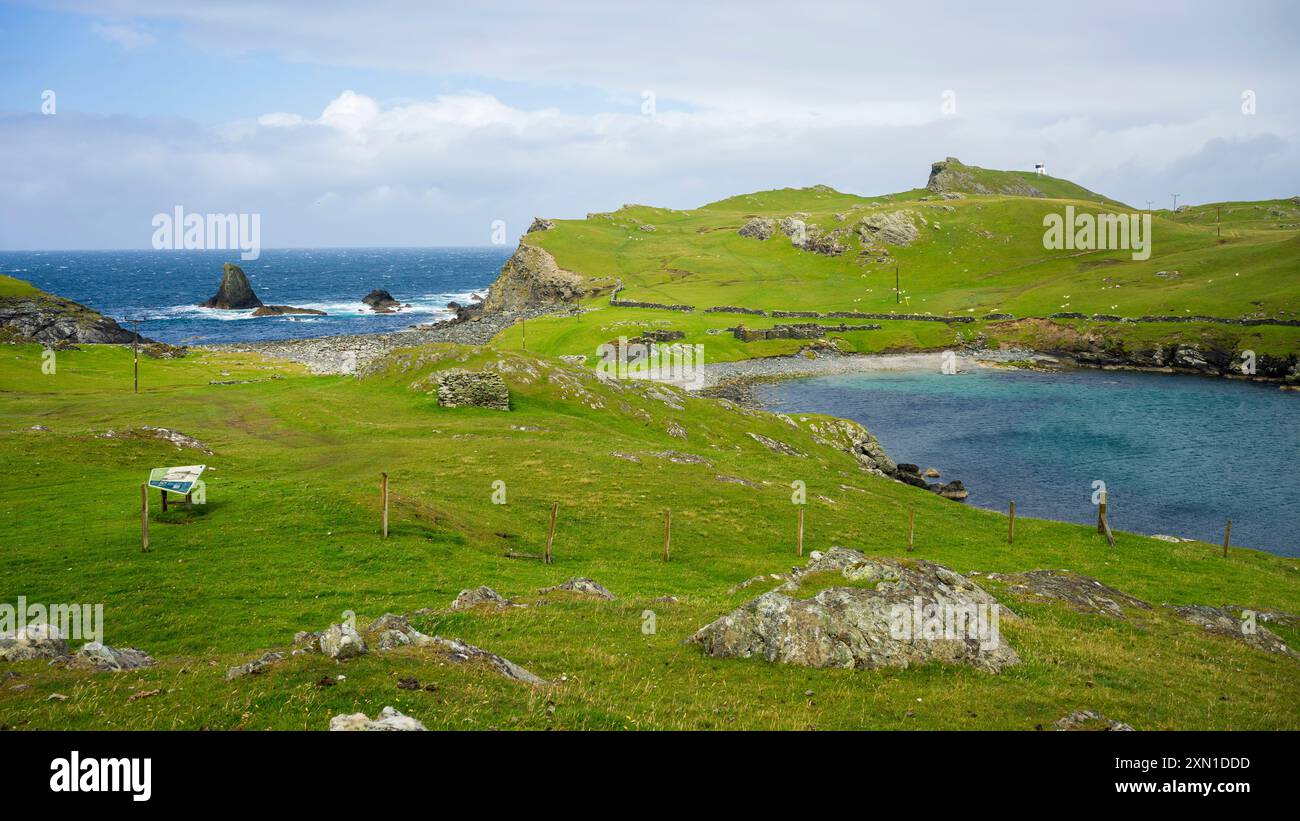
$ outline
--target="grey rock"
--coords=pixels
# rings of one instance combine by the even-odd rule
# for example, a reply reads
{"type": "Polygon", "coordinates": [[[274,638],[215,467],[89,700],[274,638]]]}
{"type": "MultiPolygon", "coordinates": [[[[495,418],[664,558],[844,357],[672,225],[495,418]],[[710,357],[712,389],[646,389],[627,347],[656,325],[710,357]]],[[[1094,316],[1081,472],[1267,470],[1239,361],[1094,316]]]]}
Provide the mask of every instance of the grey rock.
{"type": "Polygon", "coordinates": [[[513,312],[545,306],[561,305],[573,302],[585,293],[582,276],[560,268],[553,257],[544,249],[521,242],[515,253],[504,265],[500,274],[490,287],[484,303],[484,311],[488,313],[513,312]]]}
{"type": "Polygon", "coordinates": [[[463,663],[468,662],[481,664],[507,678],[530,684],[544,684],[544,680],[522,667],[500,656],[457,639],[446,639],[436,636],[432,638],[431,643],[445,651],[454,662],[463,663]]]}
{"type": "MultiPolygon", "coordinates": [[[[134,333],[123,328],[114,321],[78,303],[52,295],[39,293],[29,296],[0,298],[0,329],[7,329],[21,340],[30,340],[50,345],[61,346],[67,344],[128,344],[137,339],[134,333]]],[[[139,337],[139,342],[151,344],[151,340],[139,337]]]]}
{"type": "Polygon", "coordinates": [[[766,436],[748,431],[747,435],[756,441],[762,444],[770,450],[775,453],[787,456],[802,457],[807,455],[792,446],[766,436]]]}
{"type": "Polygon", "coordinates": [[[382,710],[379,718],[372,720],[362,713],[336,715],[330,720],[329,731],[426,731],[427,729],[420,721],[405,715],[389,705],[382,710]]]}
{"type": "Polygon", "coordinates": [[[332,624],[320,635],[319,642],[320,651],[326,656],[340,661],[364,655],[368,652],[368,648],[363,639],[350,624],[332,624]]]}
{"type": "Polygon", "coordinates": [[[615,596],[601,584],[592,579],[584,577],[573,577],[560,584],[539,589],[539,594],[544,595],[555,591],[568,592],[608,600],[614,600],[615,596]]]}
{"type": "Polygon", "coordinates": [[[1090,710],[1078,710],[1054,722],[1053,729],[1057,731],[1134,731],[1133,727],[1129,725],[1106,717],[1098,712],[1090,710]]]}
{"type": "Polygon", "coordinates": [[[0,661],[23,661],[35,659],[53,659],[66,655],[66,641],[57,627],[43,623],[26,625],[21,632],[16,630],[0,634],[0,661]]]}
{"type": "Polygon", "coordinates": [[[1247,617],[1249,611],[1202,605],[1166,605],[1186,621],[1214,634],[1235,639],[1264,652],[1287,655],[1300,660],[1300,654],[1291,648],[1275,633],[1258,623],[1260,619],[1256,617],[1253,624],[1247,617]]]}
{"type": "Polygon", "coordinates": [[[456,610],[467,610],[482,606],[488,606],[498,609],[521,606],[487,586],[480,586],[473,589],[462,590],[451,604],[449,609],[456,610]]]}
{"type": "Polygon", "coordinates": [[[133,648],[114,648],[98,642],[85,643],[79,651],[68,659],[66,666],[70,669],[119,672],[149,667],[155,665],[155,660],[143,651],[133,648]]]}
{"type": "Polygon", "coordinates": [[[893,621],[897,612],[940,608],[975,613],[982,609],[991,615],[1000,607],[992,596],[965,577],[945,567],[929,562],[866,557],[857,551],[837,546],[813,559],[807,566],[793,570],[789,581],[699,630],[687,641],[701,645],[705,653],[716,658],[761,657],[769,661],[807,666],[871,669],[887,667],[903,668],[935,662],[967,665],[993,673],[1020,661],[1016,651],[994,633],[988,641],[967,636],[926,636],[924,630],[910,631],[905,637],[894,637],[893,621]],[[811,598],[798,599],[788,594],[798,591],[801,580],[814,573],[842,574],[846,581],[873,585],[830,587],[811,598]]]}
{"type": "Polygon", "coordinates": [[[1048,599],[1066,602],[1073,610],[1123,619],[1126,609],[1151,610],[1150,604],[1104,584],[1093,578],[1067,570],[1035,570],[1016,574],[989,574],[988,578],[1006,582],[1010,593],[1018,597],[1028,599],[1048,599]]]}
{"type": "Polygon", "coordinates": [[[268,651],[258,658],[244,664],[228,668],[225,677],[227,681],[249,675],[255,675],[260,674],[273,665],[283,660],[285,656],[280,652],[268,651]]]}
{"type": "Polygon", "coordinates": [[[750,219],[739,229],[738,234],[743,237],[760,240],[767,240],[773,235],[775,226],[773,220],[766,218],[755,217],[750,219]]]}
{"type": "Polygon", "coordinates": [[[863,240],[868,243],[878,240],[891,245],[900,246],[907,246],[917,239],[919,232],[915,224],[916,213],[908,208],[897,211],[869,214],[859,222],[859,233],[863,240]]]}
{"type": "Polygon", "coordinates": [[[536,216],[525,233],[531,233],[539,231],[546,231],[554,228],[554,222],[536,216]]]}

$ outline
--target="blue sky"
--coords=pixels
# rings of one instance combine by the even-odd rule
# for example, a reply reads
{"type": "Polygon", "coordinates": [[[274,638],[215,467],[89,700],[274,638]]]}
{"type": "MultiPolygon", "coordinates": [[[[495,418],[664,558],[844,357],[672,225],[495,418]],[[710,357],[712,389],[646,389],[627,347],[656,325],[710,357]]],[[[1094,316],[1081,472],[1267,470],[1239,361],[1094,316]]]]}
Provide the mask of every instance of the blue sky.
{"type": "Polygon", "coordinates": [[[923,185],[930,162],[950,155],[987,167],[1028,168],[1042,160],[1053,173],[1140,206],[1178,191],[1184,203],[1300,194],[1299,12],[1289,3],[1096,3],[1083,8],[1034,4],[662,3],[650,7],[578,1],[545,4],[491,0],[475,3],[218,0],[177,3],[153,0],[0,4],[0,189],[0,248],[148,248],[152,215],[174,209],[260,213],[266,246],[481,245],[501,219],[514,239],[534,216],[575,217],[634,201],[683,208],[751,190],[822,183],[856,193],[880,193],[923,185]],[[55,92],[56,112],[42,114],[42,91],[55,92]],[[1255,100],[1254,114],[1242,111],[1246,92],[1255,100]]]}

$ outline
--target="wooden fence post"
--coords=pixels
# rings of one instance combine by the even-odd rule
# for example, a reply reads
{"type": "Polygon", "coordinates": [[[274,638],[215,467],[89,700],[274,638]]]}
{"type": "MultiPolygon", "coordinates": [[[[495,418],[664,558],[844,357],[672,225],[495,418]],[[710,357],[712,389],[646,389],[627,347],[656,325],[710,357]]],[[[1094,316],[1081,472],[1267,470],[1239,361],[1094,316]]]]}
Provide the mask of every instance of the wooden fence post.
{"type": "Polygon", "coordinates": [[[667,563],[670,559],[671,527],[671,509],[666,509],[665,514],[664,536],[663,561],[667,563]]]}
{"type": "Polygon", "coordinates": [[[1015,508],[1014,500],[1010,500],[1009,507],[1008,544],[1013,544],[1014,538],[1015,508]]]}
{"type": "Polygon", "coordinates": [[[388,473],[381,473],[382,518],[382,538],[388,538],[389,520],[389,502],[388,473]]]}
{"type": "Polygon", "coordinates": [[[552,564],[552,548],[557,518],[558,502],[552,504],[550,515],[550,520],[546,545],[543,560],[545,564],[552,564]]]}
{"type": "Polygon", "coordinates": [[[909,508],[908,527],[908,552],[912,552],[914,547],[914,510],[909,508]]]}
{"type": "Polygon", "coordinates": [[[148,487],[147,483],[142,483],[141,488],[141,538],[142,552],[149,553],[148,518],[148,487]]]}
{"type": "Polygon", "coordinates": [[[1230,518],[1226,523],[1223,550],[1223,556],[1226,560],[1228,556],[1230,537],[1232,522],[1230,518]]]}
{"type": "Polygon", "coordinates": [[[1105,533],[1105,524],[1107,508],[1107,491],[1101,491],[1099,499],[1098,509],[1097,530],[1098,533],[1105,533]]]}
{"type": "Polygon", "coordinates": [[[800,505],[797,511],[797,556],[802,557],[803,553],[804,519],[804,507],[800,505]]]}

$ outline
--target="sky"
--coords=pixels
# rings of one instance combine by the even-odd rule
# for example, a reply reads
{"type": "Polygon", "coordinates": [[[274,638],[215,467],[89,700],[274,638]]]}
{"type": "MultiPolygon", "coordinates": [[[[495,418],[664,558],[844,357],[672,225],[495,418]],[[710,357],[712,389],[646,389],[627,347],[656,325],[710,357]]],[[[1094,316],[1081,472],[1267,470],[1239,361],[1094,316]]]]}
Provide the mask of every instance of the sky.
{"type": "Polygon", "coordinates": [[[1050,173],[1137,206],[1259,199],[1300,195],[1300,4],[1289,2],[996,3],[742,2],[416,2],[99,0],[0,4],[0,250],[150,248],[156,213],[257,213],[264,247],[425,246],[512,244],[534,217],[577,218],[632,202],[684,209],[750,191],[821,184],[865,196],[921,187],[933,162],[952,155],[971,165],[1027,170],[1042,161],[1050,173]]]}

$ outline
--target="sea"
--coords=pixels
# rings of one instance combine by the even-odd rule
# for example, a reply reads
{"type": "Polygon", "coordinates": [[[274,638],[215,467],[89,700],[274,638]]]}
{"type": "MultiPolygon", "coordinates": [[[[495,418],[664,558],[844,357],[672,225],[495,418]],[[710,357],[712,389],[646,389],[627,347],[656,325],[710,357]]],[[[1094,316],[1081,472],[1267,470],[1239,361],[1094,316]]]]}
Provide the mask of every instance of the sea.
{"type": "Polygon", "coordinates": [[[132,327],[128,320],[139,320],[139,332],[146,337],[173,344],[208,344],[393,331],[450,317],[447,302],[468,303],[474,294],[484,295],[513,249],[503,246],[432,248],[265,249],[257,260],[241,262],[236,251],[54,251],[0,252],[0,273],[26,280],[45,291],[74,300],[132,327]],[[225,261],[241,265],[261,302],[326,311],[326,316],[252,317],[252,311],[229,311],[197,307],[218,291],[225,261]],[[393,314],[376,314],[360,300],[375,288],[387,290],[400,302],[411,306],[393,314]]]}

